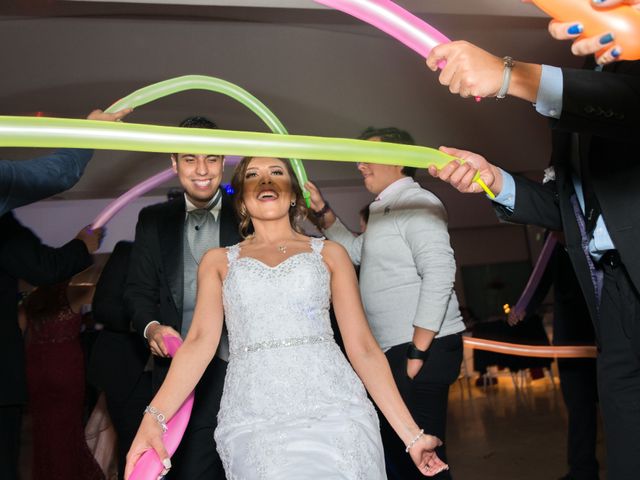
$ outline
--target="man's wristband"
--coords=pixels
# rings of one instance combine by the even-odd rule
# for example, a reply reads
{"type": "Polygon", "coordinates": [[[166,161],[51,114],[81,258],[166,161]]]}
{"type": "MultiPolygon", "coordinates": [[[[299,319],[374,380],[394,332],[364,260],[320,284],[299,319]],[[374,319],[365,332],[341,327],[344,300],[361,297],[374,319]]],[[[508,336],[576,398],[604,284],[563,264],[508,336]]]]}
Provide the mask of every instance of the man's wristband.
{"type": "Polygon", "coordinates": [[[411,342],[408,347],[406,355],[408,359],[417,359],[421,360],[426,361],[429,356],[429,350],[424,351],[417,348],[413,342],[411,342]]]}
{"type": "Polygon", "coordinates": [[[322,218],[327,212],[331,210],[331,208],[328,202],[325,202],[325,204],[322,209],[318,211],[314,211],[313,213],[316,218],[322,218]]]}

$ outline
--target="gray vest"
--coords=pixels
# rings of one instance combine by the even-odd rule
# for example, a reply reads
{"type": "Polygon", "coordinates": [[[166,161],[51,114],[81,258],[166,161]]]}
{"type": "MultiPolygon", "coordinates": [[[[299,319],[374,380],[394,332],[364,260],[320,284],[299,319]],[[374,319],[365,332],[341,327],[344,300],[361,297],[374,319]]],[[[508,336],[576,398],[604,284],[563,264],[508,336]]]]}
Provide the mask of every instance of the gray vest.
{"type": "MultiPolygon", "coordinates": [[[[189,226],[186,219],[183,235],[183,301],[181,335],[184,339],[191,325],[196,302],[197,280],[197,276],[198,264],[193,256],[189,242],[187,229],[189,226]]],[[[223,327],[222,333],[216,356],[228,362],[229,354],[228,341],[226,327],[223,327]]],[[[219,248],[219,227],[217,234],[211,236],[210,248],[219,248]]]]}

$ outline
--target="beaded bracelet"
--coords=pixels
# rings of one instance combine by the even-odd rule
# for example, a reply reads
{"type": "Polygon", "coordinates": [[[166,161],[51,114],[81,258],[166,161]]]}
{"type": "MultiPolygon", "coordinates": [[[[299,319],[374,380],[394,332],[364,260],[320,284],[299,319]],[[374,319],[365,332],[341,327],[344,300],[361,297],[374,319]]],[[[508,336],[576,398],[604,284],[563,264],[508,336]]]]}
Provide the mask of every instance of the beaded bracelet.
{"type": "Polygon", "coordinates": [[[162,429],[163,433],[167,433],[168,429],[166,422],[165,423],[166,418],[164,414],[163,414],[154,407],[150,405],[145,407],[144,414],[150,414],[155,419],[162,429]]]}
{"type": "Polygon", "coordinates": [[[422,428],[417,435],[407,446],[405,450],[406,453],[409,453],[410,450],[414,445],[424,434],[424,430],[422,428]]]}

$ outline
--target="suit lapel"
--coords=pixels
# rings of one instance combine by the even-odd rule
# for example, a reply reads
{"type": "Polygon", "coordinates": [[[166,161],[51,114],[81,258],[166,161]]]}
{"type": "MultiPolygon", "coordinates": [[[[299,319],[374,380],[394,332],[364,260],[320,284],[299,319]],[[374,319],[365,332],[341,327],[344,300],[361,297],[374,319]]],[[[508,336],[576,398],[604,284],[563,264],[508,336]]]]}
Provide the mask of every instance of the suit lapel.
{"type": "Polygon", "coordinates": [[[164,269],[169,288],[178,312],[178,317],[181,322],[183,303],[183,286],[184,282],[183,275],[184,266],[183,257],[183,241],[185,217],[185,206],[184,197],[180,198],[168,203],[165,217],[159,220],[159,242],[164,269]]]}
{"type": "Polygon", "coordinates": [[[222,189],[222,205],[221,205],[219,230],[220,234],[220,247],[224,247],[236,244],[241,241],[241,240],[238,230],[238,223],[234,208],[233,207],[231,197],[222,189]]]}

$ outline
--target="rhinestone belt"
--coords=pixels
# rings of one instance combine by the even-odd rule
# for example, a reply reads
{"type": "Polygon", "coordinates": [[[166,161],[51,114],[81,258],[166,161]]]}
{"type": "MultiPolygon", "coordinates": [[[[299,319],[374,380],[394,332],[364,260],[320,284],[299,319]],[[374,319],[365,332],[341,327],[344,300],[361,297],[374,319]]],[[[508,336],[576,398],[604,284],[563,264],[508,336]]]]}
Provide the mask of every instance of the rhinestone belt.
{"type": "Polygon", "coordinates": [[[265,341],[244,346],[245,347],[231,348],[230,354],[252,353],[263,350],[298,346],[305,345],[322,343],[331,341],[334,337],[331,335],[314,335],[316,336],[295,337],[283,339],[278,339],[265,341]]]}

